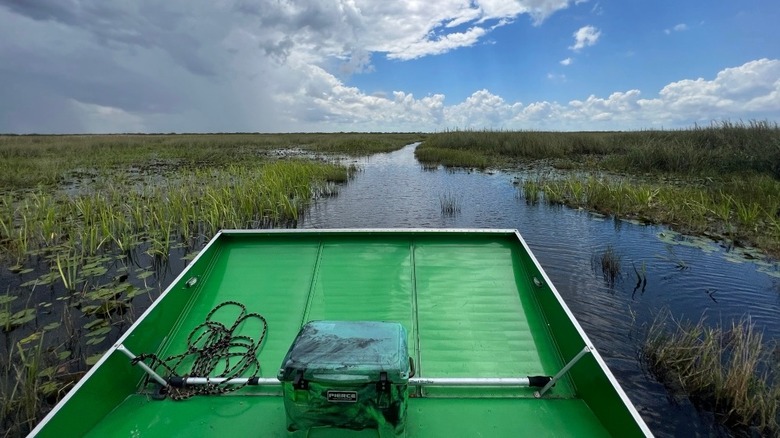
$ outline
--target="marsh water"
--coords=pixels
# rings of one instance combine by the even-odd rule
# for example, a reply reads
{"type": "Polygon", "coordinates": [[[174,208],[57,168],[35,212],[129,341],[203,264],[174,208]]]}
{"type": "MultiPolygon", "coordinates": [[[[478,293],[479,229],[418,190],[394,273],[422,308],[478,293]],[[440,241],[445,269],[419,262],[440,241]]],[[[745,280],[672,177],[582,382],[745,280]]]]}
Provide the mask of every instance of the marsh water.
{"type": "Polygon", "coordinates": [[[352,161],[361,169],[354,179],[340,189],[338,196],[319,200],[305,215],[299,226],[307,228],[386,228],[408,227],[505,228],[518,229],[553,282],[653,432],[660,436],[696,436],[729,435],[711,415],[697,411],[685,397],[673,397],[648,371],[641,359],[640,351],[647,326],[660,310],[669,309],[674,317],[697,321],[705,314],[708,322],[728,325],[733,320],[748,316],[768,341],[780,337],[780,283],[777,266],[752,252],[729,248],[716,242],[681,236],[664,227],[635,224],[564,207],[527,203],[515,180],[534,174],[535,170],[519,173],[455,171],[439,168],[423,168],[414,157],[414,144],[397,151],[352,161]],[[610,245],[621,259],[621,273],[614,283],[606,278],[594,261],[610,245]],[[452,214],[442,213],[441,200],[453,201],[460,209],[452,214]],[[646,275],[646,284],[638,286],[635,268],[646,275]]]}

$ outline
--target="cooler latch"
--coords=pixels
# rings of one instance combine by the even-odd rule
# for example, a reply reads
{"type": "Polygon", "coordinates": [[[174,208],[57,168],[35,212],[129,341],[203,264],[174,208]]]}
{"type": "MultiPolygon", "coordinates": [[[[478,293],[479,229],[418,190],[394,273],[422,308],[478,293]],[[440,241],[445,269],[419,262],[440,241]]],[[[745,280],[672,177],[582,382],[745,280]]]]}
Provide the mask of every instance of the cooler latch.
{"type": "Polygon", "coordinates": [[[391,395],[391,387],[390,382],[388,378],[387,372],[380,372],[379,379],[376,385],[377,389],[377,407],[381,408],[385,408],[389,407],[390,403],[391,395]]]}
{"type": "Polygon", "coordinates": [[[308,390],[309,386],[308,381],[304,379],[304,370],[298,369],[293,379],[293,388],[299,390],[308,390]]]}

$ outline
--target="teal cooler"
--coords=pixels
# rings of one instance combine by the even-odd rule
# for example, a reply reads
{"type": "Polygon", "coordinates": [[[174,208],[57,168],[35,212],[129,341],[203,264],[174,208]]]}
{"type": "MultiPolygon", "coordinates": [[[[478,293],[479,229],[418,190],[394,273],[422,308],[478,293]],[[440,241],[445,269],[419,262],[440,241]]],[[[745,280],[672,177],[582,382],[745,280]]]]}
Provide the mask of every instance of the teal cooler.
{"type": "Polygon", "coordinates": [[[402,435],[405,429],[410,371],[406,329],[399,323],[386,322],[324,321],[313,321],[306,324],[300,331],[282,362],[278,376],[282,383],[288,430],[293,431],[325,426],[360,430],[366,428],[373,428],[396,435],[402,435]]]}

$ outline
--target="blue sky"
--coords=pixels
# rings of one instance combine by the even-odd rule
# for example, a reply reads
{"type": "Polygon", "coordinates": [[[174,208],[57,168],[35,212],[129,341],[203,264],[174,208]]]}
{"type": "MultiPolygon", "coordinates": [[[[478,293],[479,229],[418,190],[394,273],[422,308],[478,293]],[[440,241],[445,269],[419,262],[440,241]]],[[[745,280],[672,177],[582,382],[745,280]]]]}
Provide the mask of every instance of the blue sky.
{"type": "Polygon", "coordinates": [[[143,132],[432,131],[457,128],[483,129],[614,130],[681,127],[721,120],[780,119],[780,1],[500,0],[375,1],[371,0],[184,0],[123,2],[107,0],[0,0],[0,103],[0,132],[28,133],[143,132]]]}

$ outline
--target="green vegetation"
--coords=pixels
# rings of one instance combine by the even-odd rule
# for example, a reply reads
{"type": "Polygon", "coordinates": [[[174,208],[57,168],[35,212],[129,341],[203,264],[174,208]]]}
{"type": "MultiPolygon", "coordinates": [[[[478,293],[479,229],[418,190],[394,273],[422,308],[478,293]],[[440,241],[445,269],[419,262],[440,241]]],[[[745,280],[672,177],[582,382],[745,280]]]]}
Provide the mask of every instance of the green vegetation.
{"type": "Polygon", "coordinates": [[[256,161],[287,155],[278,151],[285,149],[298,149],[315,153],[336,153],[354,155],[365,155],[396,150],[409,143],[421,140],[424,136],[420,134],[397,134],[346,133],[342,134],[217,134],[195,135],[124,135],[16,136],[10,135],[0,136],[0,188],[19,188],[34,187],[40,184],[50,186],[81,174],[133,166],[136,171],[167,169],[174,167],[212,167],[234,164],[238,162],[256,161]]]}
{"type": "Polygon", "coordinates": [[[480,152],[476,151],[431,147],[426,147],[418,146],[415,152],[415,157],[425,165],[437,165],[441,164],[450,167],[473,167],[483,169],[489,166],[490,160],[480,152]]]}
{"type": "Polygon", "coordinates": [[[677,173],[686,175],[709,176],[725,173],[749,173],[768,174],[780,179],[780,127],[764,120],[746,123],[724,122],[707,127],[697,126],[691,129],[662,131],[601,132],[471,131],[449,131],[430,135],[417,150],[418,160],[425,162],[444,162],[436,157],[438,153],[446,154],[452,151],[460,151],[479,158],[476,162],[453,165],[478,168],[483,160],[490,160],[492,165],[503,166],[543,159],[552,159],[566,167],[572,166],[633,173],[677,173]]]}
{"type": "Polygon", "coordinates": [[[621,274],[622,263],[620,254],[618,254],[612,245],[608,245],[601,255],[594,255],[593,263],[599,268],[605,281],[610,287],[614,287],[621,274]]]}
{"type": "Polygon", "coordinates": [[[550,132],[458,131],[433,134],[417,149],[417,158],[424,162],[467,167],[508,166],[556,167],[573,173],[557,172],[555,176],[527,178],[520,182],[528,203],[536,203],[542,193],[546,202],[590,209],[603,213],[666,224],[685,232],[706,234],[760,247],[775,255],[780,254],[780,127],[768,122],[754,121],[747,123],[725,122],[707,127],[668,131],[604,132],[584,132],[576,133],[550,132]],[[443,158],[453,154],[460,158],[449,163],[443,158]]]}
{"type": "Polygon", "coordinates": [[[457,195],[451,192],[447,192],[439,196],[441,211],[442,215],[449,216],[454,216],[461,212],[461,198],[457,195]]]}
{"type": "Polygon", "coordinates": [[[745,430],[765,436],[776,436],[780,431],[780,383],[776,359],[772,360],[768,352],[764,350],[761,333],[755,330],[749,319],[733,322],[729,328],[708,327],[702,319],[696,324],[682,323],[669,317],[668,313],[662,313],[651,326],[644,349],[644,354],[650,369],[657,377],[674,391],[690,394],[691,401],[701,408],[714,411],[723,423],[737,430],[745,430]]]}
{"type": "Polygon", "coordinates": [[[413,134],[315,134],[263,135],[232,135],[0,136],[0,233],[0,265],[16,276],[0,297],[0,328],[4,335],[0,341],[0,402],[1,408],[0,435],[24,435],[100,356],[105,349],[162,290],[171,257],[176,254],[188,261],[219,229],[294,226],[309,203],[336,190],[335,184],[347,181],[353,169],[314,156],[321,152],[357,155],[397,149],[421,137],[413,134]]]}
{"type": "Polygon", "coordinates": [[[723,178],[717,183],[710,181],[703,183],[642,182],[635,179],[619,177],[598,177],[585,175],[556,178],[539,177],[522,180],[526,199],[535,201],[541,192],[548,203],[585,208],[620,217],[634,218],[646,222],[663,223],[685,232],[729,239],[758,246],[773,254],[780,254],[780,219],[777,215],[777,210],[780,206],[780,181],[767,176],[755,176],[741,179],[737,177],[723,178]]]}

